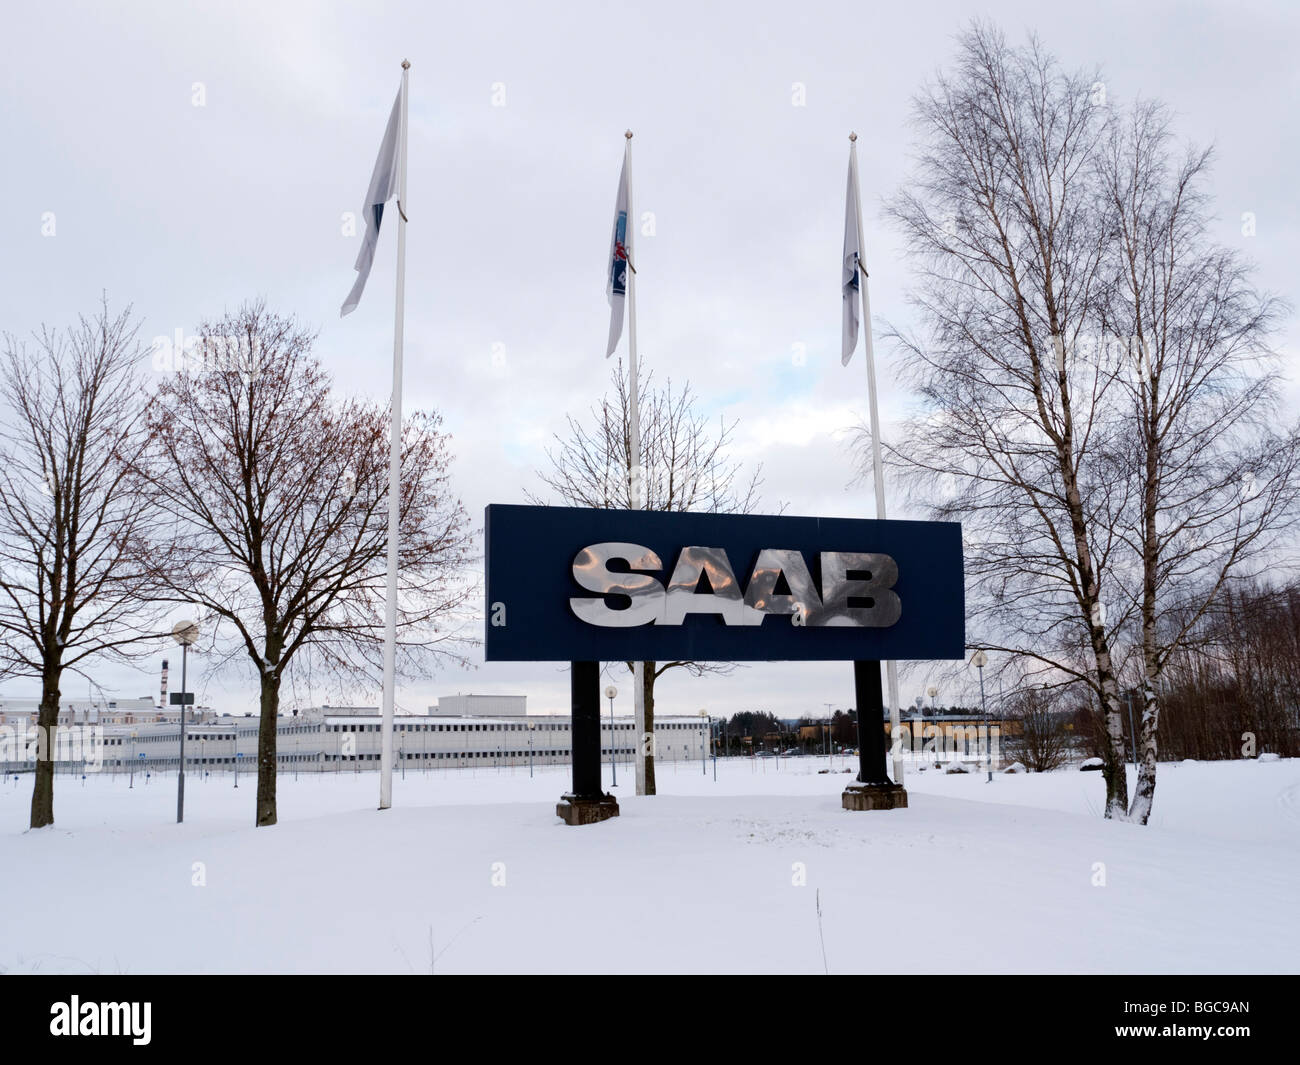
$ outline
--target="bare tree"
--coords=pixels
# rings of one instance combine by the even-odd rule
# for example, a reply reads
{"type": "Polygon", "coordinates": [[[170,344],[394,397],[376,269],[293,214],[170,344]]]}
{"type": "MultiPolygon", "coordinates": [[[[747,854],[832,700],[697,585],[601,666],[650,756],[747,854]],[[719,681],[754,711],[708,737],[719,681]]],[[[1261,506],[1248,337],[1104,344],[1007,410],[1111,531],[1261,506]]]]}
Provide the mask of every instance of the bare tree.
{"type": "Polygon", "coordinates": [[[124,660],[145,652],[141,641],[157,638],[157,616],[146,604],[152,585],[142,537],[154,508],[133,482],[131,470],[147,439],[142,423],[143,399],[137,368],[143,356],[129,309],[111,317],[106,301],[93,319],[83,318],[65,334],[43,329],[32,348],[6,335],[0,373],[0,400],[6,409],[0,424],[0,663],[0,676],[39,677],[38,744],[29,824],[36,829],[53,823],[53,758],[63,675],[69,671],[85,677],[90,660],[124,660]]]}
{"type": "Polygon", "coordinates": [[[1107,112],[1094,91],[1098,74],[1062,71],[1036,40],[1015,49],[993,28],[977,24],[961,37],[956,74],[940,77],[916,101],[916,125],[922,141],[914,176],[889,207],[921,273],[912,297],[925,328],[925,339],[898,336],[924,409],[910,420],[891,458],[907,475],[914,493],[938,516],[964,522],[970,616],[977,646],[1003,652],[1038,683],[1086,685],[1103,708],[1108,738],[1105,816],[1124,818],[1128,804],[1122,721],[1113,644],[1125,616],[1107,609],[1112,558],[1121,545],[1110,516],[1123,505],[1128,482],[1118,477],[1110,399],[1117,370],[1079,344],[1095,328],[1108,234],[1091,173],[1107,128],[1107,112]]]}
{"type": "MultiPolygon", "coordinates": [[[[148,473],[164,507],[178,516],[166,547],[172,596],[199,606],[232,630],[260,677],[257,825],[276,823],[276,733],[281,681],[296,658],[310,659],[341,675],[363,675],[378,668],[382,646],[387,532],[388,414],[380,407],[332,397],[329,377],[311,354],[312,337],[292,320],[271,314],[259,302],[204,326],[199,354],[163,383],[148,415],[156,443],[148,473]]],[[[458,617],[470,598],[471,533],[464,509],[448,488],[450,453],[436,414],[416,414],[406,420],[401,441],[399,651],[405,665],[437,659],[464,660],[458,617]]]]}
{"type": "Polygon", "coordinates": [[[1010,695],[1005,715],[1016,726],[1008,732],[1004,742],[1011,758],[1022,762],[1033,772],[1048,772],[1058,768],[1066,762],[1070,748],[1070,731],[1067,727],[1069,715],[1060,706],[1060,692],[1039,688],[1027,688],[1010,695]]]}
{"type": "MultiPolygon", "coordinates": [[[[633,477],[640,479],[645,510],[750,513],[758,506],[761,466],[746,481],[739,464],[728,454],[736,423],[719,420],[715,427],[697,408],[689,383],[675,391],[671,381],[661,388],[654,385],[652,376],[642,368],[638,384],[642,454],[634,459],[631,445],[629,380],[621,359],[612,373],[612,393],[605,396],[586,424],[569,415],[567,438],[556,434],[554,447],[546,450],[547,467],[536,474],[543,485],[566,505],[600,508],[631,508],[633,477]]],[[[642,664],[646,733],[654,735],[654,691],[657,678],[678,667],[693,676],[734,671],[736,664],[677,661],[662,663],[649,661],[642,664]]],[[[645,794],[656,794],[653,747],[645,759],[645,794]]],[[[524,494],[535,505],[549,502],[534,492],[524,494]]],[[[635,663],[626,663],[631,673],[635,663]]]]}
{"type": "MultiPolygon", "coordinates": [[[[1163,665],[1158,686],[1161,709],[1159,750],[1167,758],[1213,759],[1251,757],[1267,751],[1294,758],[1300,751],[1300,581],[1276,588],[1263,583],[1225,592],[1194,626],[1195,641],[1184,640],[1163,665]]],[[[1183,628],[1187,619],[1176,614],[1171,623],[1183,628]]]]}
{"type": "Polygon", "coordinates": [[[1260,565],[1272,562],[1280,535],[1291,528],[1300,496],[1300,435],[1295,426],[1279,429],[1279,394],[1267,342],[1281,306],[1252,287],[1250,270],[1236,252],[1213,245],[1207,236],[1209,207],[1203,188],[1211,152],[1189,148],[1177,155],[1168,108],[1145,100],[1114,121],[1098,167],[1113,239],[1108,248],[1106,297],[1099,303],[1105,341],[1122,369],[1116,398],[1129,429],[1122,452],[1133,504],[1116,515],[1135,570],[1124,585],[1140,630],[1141,766],[1128,816],[1145,825],[1150,815],[1156,780],[1160,714],[1159,685],[1169,659],[1195,637],[1200,620],[1213,609],[1231,583],[1258,577],[1260,565]]]}

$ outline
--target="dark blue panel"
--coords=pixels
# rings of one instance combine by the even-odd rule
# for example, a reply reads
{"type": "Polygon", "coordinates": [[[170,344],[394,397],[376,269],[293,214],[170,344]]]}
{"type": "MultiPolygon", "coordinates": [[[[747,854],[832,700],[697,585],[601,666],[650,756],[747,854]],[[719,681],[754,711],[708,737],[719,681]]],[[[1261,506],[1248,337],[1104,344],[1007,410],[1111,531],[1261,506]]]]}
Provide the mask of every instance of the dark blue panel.
{"type": "MultiPolygon", "coordinates": [[[[486,657],[488,661],[691,660],[699,661],[960,659],[964,652],[964,594],[960,523],[582,509],[578,508],[493,505],[486,508],[486,657]],[[760,549],[799,550],[820,588],[819,555],[822,551],[887,553],[899,566],[894,589],[903,605],[898,622],[886,628],[795,626],[789,616],[771,615],[758,626],[729,626],[717,615],[688,616],[680,626],[649,625],[611,629],[582,622],[570,608],[570,598],[593,596],[572,579],[573,558],[587,546],[610,541],[630,542],[649,548],[659,556],[665,569],[652,575],[666,585],[683,546],[723,548],[742,587],[747,585],[760,549]]],[[[610,597],[612,607],[628,602],[610,597]]]]}

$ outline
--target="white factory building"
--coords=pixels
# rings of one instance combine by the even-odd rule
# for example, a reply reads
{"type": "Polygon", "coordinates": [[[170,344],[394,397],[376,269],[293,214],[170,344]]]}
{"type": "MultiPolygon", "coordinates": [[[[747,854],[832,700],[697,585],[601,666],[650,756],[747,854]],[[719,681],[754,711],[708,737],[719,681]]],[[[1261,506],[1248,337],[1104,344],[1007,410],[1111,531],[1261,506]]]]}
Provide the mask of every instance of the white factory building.
{"type": "MultiPolygon", "coordinates": [[[[461,768],[567,764],[570,760],[570,715],[527,713],[525,696],[467,694],[442,697],[423,714],[398,714],[394,723],[394,751],[396,768],[461,768]]],[[[322,706],[278,719],[277,755],[281,769],[314,772],[356,772],[379,767],[381,750],[381,717],[377,707],[322,706]]],[[[88,736],[68,750],[56,748],[61,770],[79,772],[80,762],[102,760],[102,771],[121,772],[128,769],[174,769],[179,762],[180,726],[173,710],[170,719],[98,724],[92,714],[88,736]]],[[[259,719],[207,713],[186,718],[186,772],[205,766],[218,771],[240,768],[250,772],[255,767],[259,719]]],[[[699,760],[709,748],[710,721],[706,716],[655,716],[655,758],[664,762],[699,760]]],[[[602,757],[630,763],[635,751],[633,718],[602,715],[602,757]]],[[[0,755],[0,767],[13,771],[30,767],[34,752],[24,759],[12,743],[0,755]]],[[[63,724],[84,726],[79,714],[63,724]]]]}
{"type": "MultiPolygon", "coordinates": [[[[58,721],[61,726],[78,725],[130,725],[151,724],[167,720],[179,722],[178,708],[159,709],[153,697],[146,696],[138,698],[92,699],[64,698],[60,700],[58,721]]],[[[40,700],[36,697],[23,697],[17,698],[0,696],[0,725],[36,724],[40,700]]],[[[190,714],[212,717],[211,707],[193,707],[190,714]]]]}

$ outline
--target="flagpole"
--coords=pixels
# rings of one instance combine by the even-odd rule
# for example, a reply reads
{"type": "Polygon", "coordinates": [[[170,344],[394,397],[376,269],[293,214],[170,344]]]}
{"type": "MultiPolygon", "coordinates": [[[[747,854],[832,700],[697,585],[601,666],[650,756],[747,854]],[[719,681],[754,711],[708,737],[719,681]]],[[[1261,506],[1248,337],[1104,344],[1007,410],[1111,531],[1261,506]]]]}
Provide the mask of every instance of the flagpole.
{"type": "Polygon", "coordinates": [[[405,58],[402,62],[401,109],[399,142],[400,166],[399,174],[396,291],[390,433],[390,455],[388,497],[387,566],[381,738],[380,793],[379,809],[389,809],[392,803],[393,741],[399,539],[399,516],[404,325],[404,292],[406,232],[408,75],[410,64],[405,58]]]}
{"type": "MultiPolygon", "coordinates": [[[[643,509],[643,472],[641,468],[641,441],[640,437],[636,302],[635,298],[636,272],[634,262],[635,242],[632,231],[635,221],[632,172],[630,155],[632,132],[628,129],[625,133],[625,164],[627,171],[628,199],[625,244],[628,250],[627,291],[628,316],[630,456],[629,469],[629,493],[631,509],[643,509]]],[[[634,727],[638,738],[635,771],[636,795],[646,795],[646,739],[644,663],[638,660],[633,663],[634,681],[634,727]]]]}
{"type": "MultiPolygon", "coordinates": [[[[853,184],[858,234],[858,264],[863,322],[864,350],[869,391],[872,457],[876,514],[879,520],[886,520],[886,508],[880,435],[872,324],[868,287],[868,273],[861,261],[865,245],[862,232],[860,195],[856,149],[857,133],[850,133],[853,184]]],[[[886,666],[891,728],[891,746],[896,752],[900,726],[897,669],[895,661],[887,661],[886,666]]],[[[895,752],[892,761],[894,783],[901,785],[903,768],[901,756],[895,752]]]]}

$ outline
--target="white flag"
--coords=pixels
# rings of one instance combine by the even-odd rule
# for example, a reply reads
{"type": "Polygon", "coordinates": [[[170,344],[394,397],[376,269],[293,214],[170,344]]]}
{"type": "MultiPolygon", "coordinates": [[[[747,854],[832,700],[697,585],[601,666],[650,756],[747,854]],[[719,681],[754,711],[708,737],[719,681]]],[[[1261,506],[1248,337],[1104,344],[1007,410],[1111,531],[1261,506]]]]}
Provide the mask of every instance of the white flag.
{"type": "Polygon", "coordinates": [[[842,265],[842,365],[848,365],[857,346],[859,327],[860,287],[859,262],[861,251],[859,239],[860,222],[858,211],[858,190],[856,152],[851,151],[848,174],[842,265]]]}
{"type": "MultiPolygon", "coordinates": [[[[366,227],[361,247],[354,266],[358,276],[341,309],[341,318],[356,308],[363,292],[373,261],[385,204],[399,193],[401,94],[400,88],[386,128],[367,193],[363,209],[366,227]]],[[[399,211],[403,208],[399,201],[399,211]]]]}
{"type": "Polygon", "coordinates": [[[630,141],[625,147],[625,155],[619,183],[607,271],[607,295],[611,308],[611,317],[606,357],[612,355],[621,337],[628,280],[627,271],[631,264],[632,246],[632,231],[629,224],[630,202],[630,141]]]}

